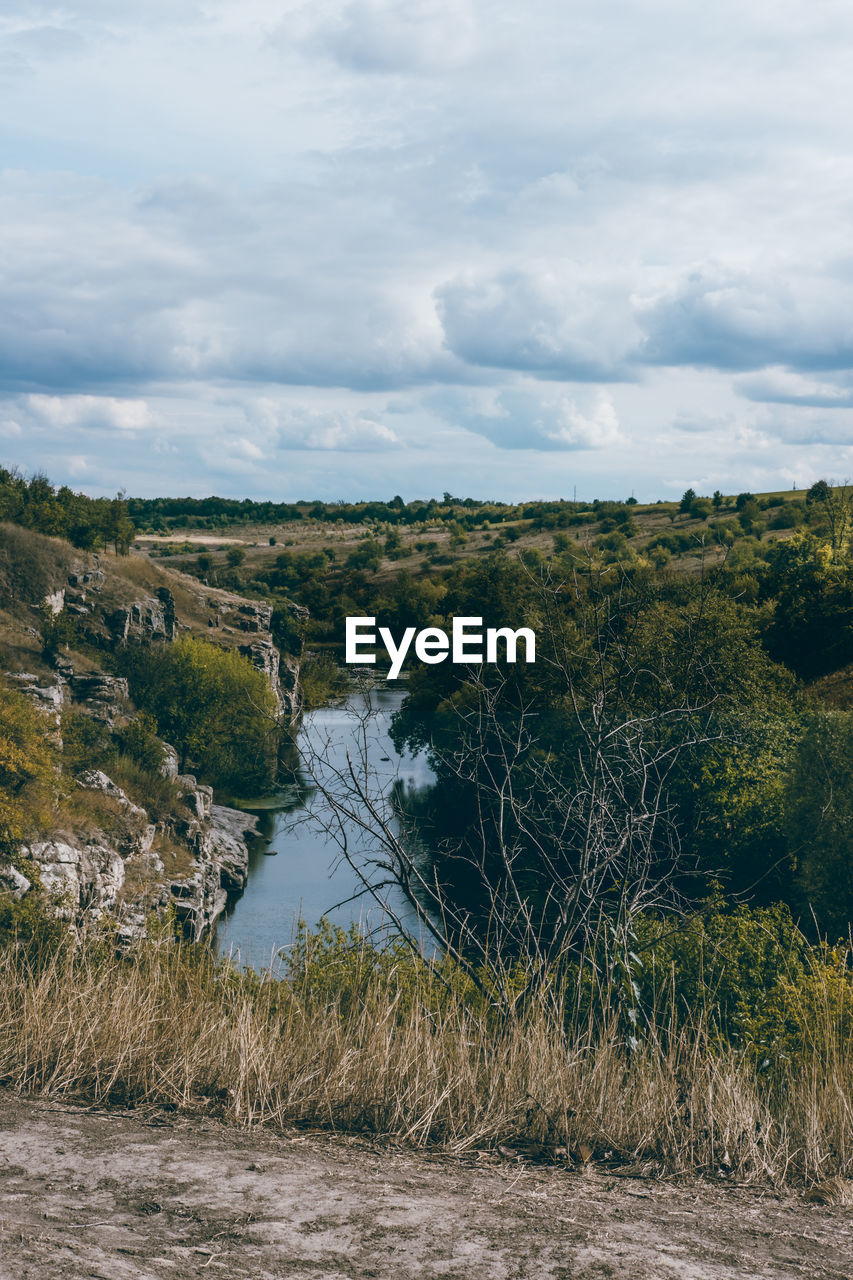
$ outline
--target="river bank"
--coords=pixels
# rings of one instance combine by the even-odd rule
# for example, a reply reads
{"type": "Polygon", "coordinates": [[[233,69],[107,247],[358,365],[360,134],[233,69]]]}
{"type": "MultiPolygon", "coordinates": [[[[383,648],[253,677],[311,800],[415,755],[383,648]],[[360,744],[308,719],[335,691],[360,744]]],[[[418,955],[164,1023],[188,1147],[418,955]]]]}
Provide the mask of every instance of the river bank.
{"type": "MultiPolygon", "coordinates": [[[[296,783],[281,795],[247,802],[245,809],[259,818],[263,839],[254,843],[250,856],[247,882],[240,896],[234,897],[215,928],[215,945],[221,954],[232,954],[238,961],[263,970],[293,938],[299,918],[313,928],[323,916],[347,929],[353,922],[367,928],[381,922],[382,910],[370,897],[353,897],[362,889],[352,868],[343,860],[331,832],[333,815],[317,784],[329,780],[333,771],[346,765],[347,754],[361,751],[360,735],[364,714],[371,713],[367,753],[376,785],[385,790],[396,784],[410,790],[429,786],[433,776],[424,753],[414,758],[398,752],[390,738],[391,719],[406,697],[406,689],[377,683],[304,715],[296,743],[304,761],[296,783]]],[[[391,897],[393,908],[415,929],[414,916],[400,893],[391,897]]],[[[348,835],[354,849],[365,848],[365,835],[350,828],[348,835]]]]}

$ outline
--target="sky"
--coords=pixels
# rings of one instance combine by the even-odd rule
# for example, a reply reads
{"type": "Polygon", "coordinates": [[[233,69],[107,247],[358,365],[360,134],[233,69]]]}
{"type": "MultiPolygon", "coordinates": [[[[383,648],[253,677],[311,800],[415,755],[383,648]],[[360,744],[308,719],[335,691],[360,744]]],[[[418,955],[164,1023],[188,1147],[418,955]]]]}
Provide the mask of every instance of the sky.
{"type": "Polygon", "coordinates": [[[145,0],[4,0],[0,17],[0,461],[88,492],[328,500],[442,495],[508,500],[562,497],[673,498],[691,486],[701,493],[790,488],[853,476],[853,7],[843,0],[532,0],[145,0]]]}

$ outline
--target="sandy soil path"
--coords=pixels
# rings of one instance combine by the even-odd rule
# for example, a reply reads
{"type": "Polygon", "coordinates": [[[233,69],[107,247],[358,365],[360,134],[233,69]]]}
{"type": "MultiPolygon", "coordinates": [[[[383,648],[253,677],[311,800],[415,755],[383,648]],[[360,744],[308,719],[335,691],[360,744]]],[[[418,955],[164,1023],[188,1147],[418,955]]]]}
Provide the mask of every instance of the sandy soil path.
{"type": "Polygon", "coordinates": [[[853,1210],[808,1203],[800,1197],[703,1184],[674,1185],[594,1171],[460,1160],[371,1147],[367,1142],[315,1135],[250,1134],[209,1121],[92,1111],[0,1094],[0,1277],[4,1280],[182,1280],[220,1276],[241,1280],[456,1278],[559,1280],[617,1277],[633,1280],[790,1280],[798,1276],[853,1280],[853,1210]]]}

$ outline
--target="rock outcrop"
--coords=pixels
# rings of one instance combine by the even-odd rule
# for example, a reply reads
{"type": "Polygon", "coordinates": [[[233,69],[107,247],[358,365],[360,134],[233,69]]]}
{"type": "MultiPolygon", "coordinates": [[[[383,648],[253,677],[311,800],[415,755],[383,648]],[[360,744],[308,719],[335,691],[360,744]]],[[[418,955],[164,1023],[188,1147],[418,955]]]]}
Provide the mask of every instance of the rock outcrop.
{"type": "Polygon", "coordinates": [[[128,681],[122,677],[117,677],[101,672],[80,674],[71,673],[66,677],[72,700],[93,719],[100,721],[110,729],[114,728],[117,722],[127,716],[129,711],[129,698],[128,681]]]}
{"type": "Polygon", "coordinates": [[[5,676],[9,684],[28,699],[45,717],[50,727],[54,744],[61,748],[61,714],[65,699],[64,681],[58,676],[52,681],[31,673],[16,673],[5,676]]]}
{"type": "Polygon", "coordinates": [[[106,621],[115,643],[122,644],[133,642],[139,643],[166,642],[174,640],[179,632],[174,597],[167,587],[156,588],[154,597],[146,596],[109,614],[106,621]]]}
{"type": "MultiPolygon", "coordinates": [[[[143,933],[152,913],[164,917],[173,913],[190,939],[200,939],[223,911],[229,896],[246,886],[250,840],[257,830],[258,819],[214,803],[212,789],[179,772],[178,754],[166,744],[162,773],[172,784],[172,795],[137,804],[102,769],[90,769],[62,779],[63,787],[73,780],[74,796],[64,809],[63,828],[44,831],[20,851],[30,863],[0,865],[0,890],[19,900],[40,884],[53,900],[58,915],[78,931],[113,920],[119,936],[128,940],[143,933]]],[[[125,573],[86,555],[58,562],[43,603],[55,617],[64,611],[75,620],[77,635],[90,646],[84,664],[91,666],[92,649],[115,650],[125,645],[168,645],[183,632],[202,629],[207,615],[207,638],[248,658],[265,676],[275,694],[282,719],[294,724],[300,713],[299,652],[280,653],[272,639],[273,606],[175,578],[175,593],[166,585],[153,586],[159,571],[142,563],[125,573]]],[[[54,744],[61,749],[62,712],[70,706],[114,734],[135,714],[126,679],[98,670],[77,671],[68,654],[60,650],[51,656],[52,675],[20,673],[5,677],[46,717],[54,744]]],[[[296,621],[303,621],[305,611],[293,605],[296,621]]]]}
{"type": "MultiPolygon", "coordinates": [[[[202,937],[224,910],[229,894],[241,890],[247,881],[249,854],[248,840],[256,833],[258,819],[239,811],[212,804],[212,791],[187,774],[176,777],[176,814],[161,822],[152,822],[147,811],[135,803],[101,770],[86,770],[76,778],[76,787],[95,796],[88,830],[54,831],[24,847],[22,853],[35,864],[42,887],[53,901],[56,914],[80,932],[114,919],[118,937],[127,942],[144,935],[151,913],[164,917],[172,910],[187,937],[195,941],[202,937]]],[[[8,865],[0,868],[0,885],[19,899],[31,890],[31,883],[20,871],[8,865]]]]}
{"type": "MultiPolygon", "coordinates": [[[[166,586],[158,586],[129,599],[132,582],[123,582],[120,593],[113,578],[109,578],[99,566],[83,570],[79,567],[68,576],[66,585],[53,592],[45,601],[55,613],[63,609],[75,618],[79,632],[89,643],[103,649],[114,649],[127,645],[169,644],[190,626],[181,621],[173,592],[166,586]]],[[[281,655],[271,636],[273,606],[263,601],[250,601],[223,591],[211,596],[207,587],[203,595],[200,591],[193,607],[197,612],[207,609],[207,638],[213,642],[237,650],[265,675],[276,697],[280,712],[289,723],[295,723],[301,711],[301,695],[298,678],[300,654],[281,655]]],[[[293,604],[292,609],[297,620],[303,620],[307,611],[293,604]]]]}

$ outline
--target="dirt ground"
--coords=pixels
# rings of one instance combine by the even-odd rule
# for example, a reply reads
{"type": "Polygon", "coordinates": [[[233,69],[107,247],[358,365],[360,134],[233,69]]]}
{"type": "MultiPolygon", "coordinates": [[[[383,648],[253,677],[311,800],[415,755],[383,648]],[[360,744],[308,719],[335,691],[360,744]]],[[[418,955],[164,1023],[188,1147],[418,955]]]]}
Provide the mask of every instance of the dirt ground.
{"type": "Polygon", "coordinates": [[[283,1136],[234,1130],[212,1121],[91,1111],[0,1093],[0,1280],[154,1280],[222,1276],[232,1280],[288,1280],[299,1277],[397,1280],[474,1277],[478,1280],[625,1278],[629,1280],[707,1280],[812,1277],[853,1280],[853,1210],[810,1203],[801,1196],[701,1183],[673,1184],[597,1170],[549,1167],[487,1157],[463,1160],[390,1149],[320,1134],[283,1136]]]}

